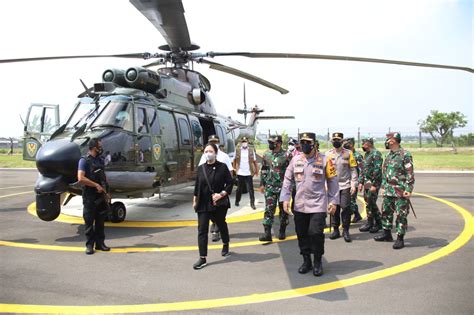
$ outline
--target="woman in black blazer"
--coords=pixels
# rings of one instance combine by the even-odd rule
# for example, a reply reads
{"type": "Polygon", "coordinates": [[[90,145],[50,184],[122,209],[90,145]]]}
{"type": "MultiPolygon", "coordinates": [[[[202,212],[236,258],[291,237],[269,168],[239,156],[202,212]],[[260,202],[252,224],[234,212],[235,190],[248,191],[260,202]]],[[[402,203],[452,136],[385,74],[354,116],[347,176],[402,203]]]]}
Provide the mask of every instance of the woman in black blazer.
{"type": "Polygon", "coordinates": [[[207,255],[209,220],[212,219],[216,224],[220,230],[223,243],[222,256],[229,256],[229,233],[226,221],[226,216],[230,203],[225,206],[215,206],[215,202],[223,198],[228,198],[232,191],[233,185],[232,177],[228,169],[227,165],[216,160],[218,150],[216,144],[207,144],[204,149],[204,153],[207,162],[198,167],[193,200],[193,207],[197,213],[198,217],[198,241],[200,258],[193,266],[194,269],[200,269],[207,265],[206,259],[207,255]],[[209,186],[204,175],[205,171],[211,188],[209,186]]]}

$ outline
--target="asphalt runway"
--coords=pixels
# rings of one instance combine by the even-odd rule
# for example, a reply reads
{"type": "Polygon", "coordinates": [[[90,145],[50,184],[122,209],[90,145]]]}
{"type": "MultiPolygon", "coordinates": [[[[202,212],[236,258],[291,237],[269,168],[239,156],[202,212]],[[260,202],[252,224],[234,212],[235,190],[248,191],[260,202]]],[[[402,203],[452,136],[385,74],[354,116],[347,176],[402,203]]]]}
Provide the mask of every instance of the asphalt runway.
{"type": "MultiPolygon", "coordinates": [[[[418,218],[408,217],[409,226],[404,249],[395,252],[391,243],[374,242],[372,234],[359,232],[360,223],[351,226],[353,242],[349,244],[341,240],[326,240],[326,253],[323,258],[324,276],[315,278],[311,273],[301,275],[296,271],[303,261],[299,253],[292,219],[288,230],[289,240],[266,244],[256,241],[263,230],[261,223],[263,196],[257,192],[257,211],[249,211],[247,198],[241,202],[242,207],[232,209],[233,222],[229,224],[232,256],[224,258],[220,256],[221,243],[210,243],[208,266],[199,271],[193,270],[192,265],[197,259],[197,230],[190,202],[190,189],[172,192],[156,204],[151,200],[134,214],[131,206],[127,218],[155,222],[175,222],[174,226],[106,226],[106,243],[113,248],[113,252],[98,252],[90,256],[84,254],[83,226],[79,222],[43,222],[26,210],[34,201],[33,186],[37,176],[34,170],[0,170],[0,311],[11,313],[128,313],[170,311],[197,314],[224,313],[249,314],[311,314],[322,312],[333,314],[474,314],[474,243],[471,238],[474,231],[474,174],[417,174],[415,188],[416,195],[412,199],[418,218]]],[[[66,217],[74,218],[74,206],[66,217]]],[[[279,224],[276,218],[276,233],[279,224]]]]}

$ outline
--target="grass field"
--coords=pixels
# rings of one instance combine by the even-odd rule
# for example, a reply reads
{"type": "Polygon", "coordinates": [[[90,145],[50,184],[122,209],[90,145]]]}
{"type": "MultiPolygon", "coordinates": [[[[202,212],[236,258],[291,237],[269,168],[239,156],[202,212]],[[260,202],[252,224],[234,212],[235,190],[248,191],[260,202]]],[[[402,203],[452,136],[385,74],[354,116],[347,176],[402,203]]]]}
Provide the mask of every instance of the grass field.
{"type": "MultiPolygon", "coordinates": [[[[458,148],[458,154],[453,154],[450,148],[427,148],[419,149],[415,148],[410,150],[414,159],[415,170],[474,170],[474,148],[458,148]]],[[[35,162],[27,161],[23,161],[21,153],[16,151],[14,155],[0,154],[0,168],[35,168],[35,162]]],[[[256,152],[260,155],[266,150],[260,148],[256,152]]],[[[387,151],[384,149],[380,149],[383,154],[387,151]]]]}

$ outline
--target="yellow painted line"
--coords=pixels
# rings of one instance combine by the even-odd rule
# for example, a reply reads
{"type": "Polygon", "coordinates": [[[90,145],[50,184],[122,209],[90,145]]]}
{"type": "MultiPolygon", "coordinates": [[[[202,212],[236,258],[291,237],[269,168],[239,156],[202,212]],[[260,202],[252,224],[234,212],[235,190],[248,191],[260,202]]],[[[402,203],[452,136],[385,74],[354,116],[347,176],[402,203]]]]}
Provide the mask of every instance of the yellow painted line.
{"type": "Polygon", "coordinates": [[[0,190],[14,189],[18,188],[33,187],[35,186],[33,185],[27,185],[23,186],[18,186],[6,187],[0,188],[0,190]]]}
{"type": "Polygon", "coordinates": [[[28,192],[23,192],[12,194],[0,196],[0,200],[2,198],[5,198],[19,195],[28,194],[32,194],[35,192],[31,191],[26,191],[28,192]]]}
{"type": "Polygon", "coordinates": [[[471,239],[474,226],[474,218],[467,210],[449,201],[423,194],[415,194],[441,202],[455,209],[464,218],[464,227],[461,233],[450,243],[446,246],[431,253],[416,259],[391,267],[363,275],[350,278],[317,285],[287,290],[216,299],[188,301],[167,303],[124,305],[86,306],[37,305],[15,304],[0,304],[0,311],[12,313],[74,313],[78,314],[89,313],[120,313],[163,312],[205,309],[253,304],[287,299],[301,297],[343,288],[376,280],[392,276],[433,262],[452,253],[462,247],[471,239]]]}

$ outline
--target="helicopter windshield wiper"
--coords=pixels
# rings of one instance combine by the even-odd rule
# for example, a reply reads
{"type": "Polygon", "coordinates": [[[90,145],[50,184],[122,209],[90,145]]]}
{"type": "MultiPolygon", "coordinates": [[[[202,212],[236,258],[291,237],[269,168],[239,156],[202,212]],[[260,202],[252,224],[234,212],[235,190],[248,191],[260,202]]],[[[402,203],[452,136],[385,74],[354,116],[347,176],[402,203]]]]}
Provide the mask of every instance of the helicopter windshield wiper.
{"type": "Polygon", "coordinates": [[[98,124],[100,125],[95,125],[90,128],[92,130],[96,129],[97,128],[106,128],[110,127],[115,128],[123,129],[123,127],[112,124],[98,124]]]}

